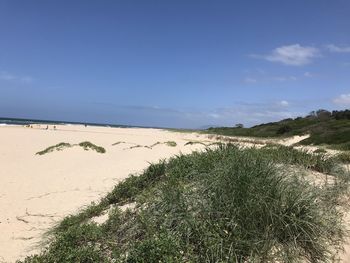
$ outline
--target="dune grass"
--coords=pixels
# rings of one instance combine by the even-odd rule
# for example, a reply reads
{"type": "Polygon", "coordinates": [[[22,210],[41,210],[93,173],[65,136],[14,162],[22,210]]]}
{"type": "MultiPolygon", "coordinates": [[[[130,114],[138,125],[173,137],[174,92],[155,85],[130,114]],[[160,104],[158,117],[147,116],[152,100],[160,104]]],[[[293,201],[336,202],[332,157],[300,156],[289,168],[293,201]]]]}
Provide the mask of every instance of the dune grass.
{"type": "Polygon", "coordinates": [[[313,152],[317,154],[318,153],[326,154],[328,152],[326,150],[322,148],[319,148],[313,151],[313,152]]]}
{"type": "Polygon", "coordinates": [[[311,153],[305,150],[300,150],[296,149],[291,146],[286,146],[274,144],[268,144],[259,150],[265,157],[277,163],[281,163],[294,165],[298,165],[308,169],[323,173],[328,174],[336,173],[338,167],[337,158],[329,156],[323,152],[320,153],[318,152],[311,153]]]}
{"type": "Polygon", "coordinates": [[[138,176],[132,175],[120,183],[97,204],[92,204],[79,213],[65,218],[60,224],[51,231],[51,241],[41,254],[26,258],[24,262],[29,263],[50,262],[170,262],[174,263],[187,262],[315,262],[330,262],[342,245],[346,233],[342,219],[338,200],[348,190],[348,177],[338,167],[338,163],[321,154],[299,152],[293,148],[269,146],[261,149],[251,148],[243,149],[235,145],[221,145],[213,149],[208,149],[204,152],[195,152],[189,155],[179,155],[168,160],[152,164],[138,176]],[[311,184],[296,172],[291,172],[290,165],[326,172],[334,176],[336,184],[317,186],[311,184]],[[111,207],[108,220],[100,225],[89,220],[111,207]],[[136,202],[136,209],[123,211],[117,207],[130,202],[136,202]],[[327,166],[319,162],[325,162],[327,166]]]}
{"type": "Polygon", "coordinates": [[[172,141],[160,142],[159,141],[151,145],[143,145],[135,144],[135,145],[125,149],[143,148],[153,149],[155,146],[160,145],[166,145],[170,147],[176,147],[177,145],[178,144],[174,141],[172,141]]]}
{"type": "Polygon", "coordinates": [[[124,141],[120,141],[113,143],[112,146],[114,146],[125,143],[124,141]]]}
{"type": "Polygon", "coordinates": [[[195,141],[189,141],[185,143],[184,146],[191,145],[196,145],[196,144],[205,146],[206,147],[212,146],[216,146],[224,144],[223,142],[211,142],[195,141]]]}
{"type": "Polygon", "coordinates": [[[78,144],[71,144],[63,142],[62,142],[56,145],[51,146],[43,150],[36,153],[36,155],[42,155],[55,151],[55,150],[60,151],[64,149],[73,147],[78,146],[82,147],[85,150],[91,150],[95,151],[99,153],[105,153],[106,151],[103,147],[99,146],[96,145],[88,141],[85,141],[78,144]]]}
{"type": "Polygon", "coordinates": [[[230,127],[214,127],[201,132],[214,135],[236,136],[269,138],[283,138],[296,135],[302,135],[309,134],[309,137],[300,142],[301,145],[322,145],[341,150],[350,150],[350,124],[349,109],[341,112],[333,112],[326,116],[319,116],[313,114],[305,117],[298,117],[294,119],[286,119],[276,122],[267,123],[254,126],[250,128],[230,127]]]}
{"type": "Polygon", "coordinates": [[[170,147],[176,147],[177,145],[178,144],[174,141],[168,141],[164,142],[164,144],[170,147]]]}
{"type": "MultiPolygon", "coordinates": [[[[330,145],[330,148],[337,150],[346,151],[350,151],[350,141],[347,142],[338,144],[336,144],[330,145]]],[[[349,135],[348,140],[350,140],[349,136],[350,137],[349,135]]]]}
{"type": "Polygon", "coordinates": [[[83,147],[84,150],[91,150],[95,151],[99,153],[105,153],[106,151],[103,147],[99,146],[96,145],[88,141],[84,141],[84,142],[79,143],[79,146],[83,147]]]}
{"type": "Polygon", "coordinates": [[[139,144],[128,147],[130,148],[125,148],[128,149],[141,148],[150,148],[148,146],[138,145],[139,144]]]}
{"type": "Polygon", "coordinates": [[[68,143],[62,142],[60,143],[59,143],[55,145],[48,147],[45,149],[36,153],[36,155],[42,155],[55,151],[55,150],[60,151],[66,148],[69,148],[73,146],[74,145],[72,145],[68,143]]]}
{"type": "Polygon", "coordinates": [[[199,141],[189,141],[185,143],[184,146],[190,145],[194,145],[199,144],[204,146],[208,146],[203,142],[199,141]]]}
{"type": "Polygon", "coordinates": [[[350,164],[350,151],[346,151],[342,152],[336,155],[336,158],[341,162],[346,164],[350,164]]]}

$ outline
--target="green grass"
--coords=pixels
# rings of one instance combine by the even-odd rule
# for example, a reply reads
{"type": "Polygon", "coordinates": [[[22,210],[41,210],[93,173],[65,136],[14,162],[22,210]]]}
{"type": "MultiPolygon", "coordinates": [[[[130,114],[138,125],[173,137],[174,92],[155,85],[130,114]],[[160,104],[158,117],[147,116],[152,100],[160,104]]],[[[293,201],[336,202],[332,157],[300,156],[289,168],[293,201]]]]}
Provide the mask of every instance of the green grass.
{"type": "Polygon", "coordinates": [[[277,163],[281,163],[293,165],[296,165],[319,172],[323,173],[328,174],[336,173],[338,165],[336,158],[329,156],[322,152],[320,153],[310,153],[305,150],[299,150],[294,148],[290,146],[277,145],[273,144],[269,144],[259,150],[265,157],[277,163]]]}
{"type": "Polygon", "coordinates": [[[346,164],[350,164],[350,151],[347,151],[337,154],[336,158],[341,162],[346,164]]]}
{"type": "Polygon", "coordinates": [[[51,231],[51,241],[40,255],[32,256],[25,259],[26,263],[53,262],[172,262],[223,262],[330,262],[335,254],[342,246],[346,232],[343,224],[339,199],[344,195],[348,188],[348,177],[339,167],[337,160],[324,155],[297,151],[289,147],[279,147],[270,145],[261,149],[251,148],[243,149],[233,145],[221,145],[213,149],[174,157],[167,161],[152,164],[139,175],[132,175],[120,183],[97,204],[92,204],[77,214],[67,217],[51,231]],[[313,169],[332,174],[336,183],[316,186],[304,179],[300,169],[313,169]],[[100,226],[91,222],[90,218],[100,214],[112,206],[108,220],[100,226]],[[132,202],[136,203],[136,209],[123,211],[117,207],[132,202]]]}
{"type": "Polygon", "coordinates": [[[303,145],[327,145],[333,148],[337,148],[340,150],[350,150],[350,119],[337,119],[333,117],[325,118],[308,117],[300,118],[293,119],[288,119],[280,121],[258,125],[250,128],[242,128],[226,127],[210,128],[202,132],[206,133],[229,136],[239,136],[271,138],[282,138],[295,135],[299,135],[310,134],[310,137],[299,143],[303,145]]]}
{"type": "Polygon", "coordinates": [[[174,141],[172,141],[160,142],[159,141],[153,144],[148,146],[149,145],[138,145],[138,144],[125,149],[143,148],[153,149],[155,146],[164,144],[165,145],[169,146],[170,147],[176,147],[177,145],[178,144],[174,141]]]}
{"type": "Polygon", "coordinates": [[[112,146],[114,146],[125,143],[124,141],[119,141],[117,142],[112,144],[112,146]]]}
{"type": "Polygon", "coordinates": [[[350,151],[350,142],[345,142],[347,143],[343,143],[332,145],[329,147],[336,150],[346,151],[350,151]]]}
{"type": "Polygon", "coordinates": [[[221,142],[211,142],[195,141],[190,141],[186,143],[185,142],[184,146],[191,145],[195,145],[197,144],[202,145],[206,147],[213,146],[219,146],[225,144],[221,142]]]}
{"type": "Polygon", "coordinates": [[[316,132],[311,133],[310,137],[302,141],[301,144],[308,145],[310,144],[319,145],[325,144],[330,145],[335,145],[335,147],[338,145],[343,145],[339,147],[349,147],[350,143],[350,119],[348,122],[348,127],[344,128],[343,126],[343,131],[336,129],[333,127],[321,128],[320,126],[320,130],[316,133],[316,132]]]}
{"type": "Polygon", "coordinates": [[[208,146],[203,142],[199,141],[190,141],[186,143],[185,142],[184,146],[191,145],[199,144],[204,146],[208,146]]]}
{"type": "Polygon", "coordinates": [[[148,146],[138,145],[132,145],[134,146],[130,146],[129,148],[125,148],[128,149],[141,148],[150,148],[148,146]]]}
{"type": "Polygon", "coordinates": [[[170,147],[176,147],[177,145],[178,144],[174,141],[168,141],[164,142],[164,144],[170,147]]]}
{"type": "Polygon", "coordinates": [[[318,153],[325,154],[328,152],[326,150],[322,148],[319,148],[313,151],[315,154],[320,154],[318,153]]]}
{"type": "Polygon", "coordinates": [[[172,141],[160,142],[159,141],[149,146],[144,146],[149,148],[151,149],[156,146],[158,145],[162,145],[162,144],[166,145],[170,147],[176,147],[177,145],[178,144],[174,141],[172,141]]]}
{"type": "Polygon", "coordinates": [[[84,142],[79,143],[79,146],[83,147],[84,150],[91,150],[95,151],[99,153],[105,153],[106,151],[103,147],[99,146],[96,145],[88,141],[84,141],[84,142]]]}
{"type": "Polygon", "coordinates": [[[81,147],[85,150],[91,150],[95,151],[99,153],[105,153],[106,151],[103,147],[99,146],[96,145],[88,141],[85,141],[78,144],[73,144],[65,143],[63,142],[53,146],[51,146],[43,150],[36,153],[38,155],[42,155],[55,151],[55,150],[60,151],[64,149],[69,148],[76,146],[80,146],[81,147]]]}
{"type": "Polygon", "coordinates": [[[68,148],[72,147],[72,145],[68,143],[62,142],[61,143],[48,147],[45,149],[36,153],[38,155],[42,155],[55,151],[55,150],[60,151],[66,148],[68,148]]]}

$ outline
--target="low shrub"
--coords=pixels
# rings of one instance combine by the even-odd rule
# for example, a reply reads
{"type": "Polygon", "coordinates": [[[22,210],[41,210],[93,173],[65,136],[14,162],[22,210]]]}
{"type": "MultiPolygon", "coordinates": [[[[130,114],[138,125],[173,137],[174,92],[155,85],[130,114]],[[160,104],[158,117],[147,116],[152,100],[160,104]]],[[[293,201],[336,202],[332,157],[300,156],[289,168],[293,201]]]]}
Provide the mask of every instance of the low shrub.
{"type": "Polygon", "coordinates": [[[220,145],[214,149],[208,149],[188,155],[180,155],[150,166],[139,176],[131,176],[120,183],[98,204],[64,220],[52,233],[52,242],[41,255],[26,258],[25,263],[42,262],[182,262],[219,262],[223,263],[240,262],[330,262],[341,248],[346,235],[338,200],[348,187],[348,179],[340,176],[335,177],[335,185],[314,186],[297,173],[291,172],[290,165],[334,173],[337,160],[328,160],[326,156],[296,150],[292,148],[270,145],[261,149],[252,148],[244,149],[234,145],[220,145]],[[111,206],[114,206],[107,221],[101,225],[90,223],[88,219],[111,206]],[[117,206],[136,201],[136,209],[121,211],[117,206]]]}
{"type": "Polygon", "coordinates": [[[105,153],[106,151],[103,147],[99,146],[96,145],[88,141],[84,141],[84,142],[79,143],[79,147],[80,146],[84,148],[84,150],[88,150],[90,149],[95,151],[99,153],[105,153]]]}
{"type": "Polygon", "coordinates": [[[42,155],[52,152],[56,150],[59,151],[65,149],[63,148],[67,148],[72,147],[72,145],[68,143],[62,142],[61,143],[51,146],[43,150],[36,153],[36,155],[42,155]]]}

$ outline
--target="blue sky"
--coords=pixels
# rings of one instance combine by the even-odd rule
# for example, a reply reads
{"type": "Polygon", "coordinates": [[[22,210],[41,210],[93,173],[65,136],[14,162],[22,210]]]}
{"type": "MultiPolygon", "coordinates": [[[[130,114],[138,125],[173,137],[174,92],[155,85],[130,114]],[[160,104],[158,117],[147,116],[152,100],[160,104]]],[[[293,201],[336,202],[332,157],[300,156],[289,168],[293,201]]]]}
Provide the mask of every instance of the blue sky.
{"type": "Polygon", "coordinates": [[[206,1],[193,0],[159,1],[147,0],[123,1],[7,0],[0,0],[0,117],[35,118],[151,126],[196,128],[207,125],[233,125],[241,122],[247,126],[306,114],[312,110],[323,108],[331,110],[350,108],[350,0],[295,0],[291,1],[269,0],[206,1]]]}

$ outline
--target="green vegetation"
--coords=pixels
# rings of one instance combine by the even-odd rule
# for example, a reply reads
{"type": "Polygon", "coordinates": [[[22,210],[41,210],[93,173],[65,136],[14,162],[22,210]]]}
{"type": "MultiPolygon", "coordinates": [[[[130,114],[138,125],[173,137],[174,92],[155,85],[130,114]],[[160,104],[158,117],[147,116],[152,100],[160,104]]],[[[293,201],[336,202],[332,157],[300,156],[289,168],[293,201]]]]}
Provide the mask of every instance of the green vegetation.
{"type": "Polygon", "coordinates": [[[114,146],[125,143],[124,141],[119,141],[117,142],[112,144],[112,146],[114,146]]]}
{"type": "Polygon", "coordinates": [[[64,149],[69,148],[76,146],[84,147],[83,148],[84,150],[88,150],[90,149],[95,151],[99,153],[105,153],[106,151],[103,147],[99,146],[87,141],[85,141],[78,144],[71,144],[62,142],[56,145],[52,146],[49,147],[44,150],[40,151],[35,154],[40,155],[42,155],[55,151],[55,150],[60,151],[64,149]]]}
{"type": "Polygon", "coordinates": [[[128,148],[127,149],[141,148],[150,148],[148,146],[138,145],[134,145],[128,148]]]}
{"type": "Polygon", "coordinates": [[[88,150],[90,149],[95,151],[99,153],[105,153],[106,151],[103,147],[99,146],[96,145],[88,141],[84,141],[84,142],[79,143],[79,147],[80,146],[84,148],[84,150],[88,150]]]}
{"type": "Polygon", "coordinates": [[[56,150],[59,151],[63,150],[63,149],[72,147],[72,145],[68,143],[62,142],[61,143],[51,146],[43,150],[36,153],[38,155],[44,155],[44,154],[52,152],[56,150]]]}
{"type": "Polygon", "coordinates": [[[202,145],[207,147],[214,146],[222,145],[224,143],[220,142],[211,142],[195,141],[190,141],[186,143],[185,142],[184,146],[191,145],[195,145],[197,144],[202,145]]]}
{"type": "Polygon", "coordinates": [[[290,146],[277,145],[273,144],[268,144],[260,149],[259,152],[269,159],[277,163],[284,164],[297,165],[308,169],[327,174],[333,174],[337,169],[338,164],[336,158],[328,156],[323,153],[318,153],[312,154],[304,150],[298,150],[290,146]]]}
{"type": "Polygon", "coordinates": [[[350,164],[350,151],[344,151],[346,152],[342,152],[337,155],[336,158],[338,158],[339,161],[346,164],[350,164]]]}
{"type": "Polygon", "coordinates": [[[206,146],[208,145],[203,142],[199,141],[190,141],[186,143],[185,142],[184,146],[191,145],[199,144],[205,146],[206,146]]]}
{"type": "Polygon", "coordinates": [[[159,141],[153,144],[148,146],[149,145],[139,145],[137,144],[128,148],[125,149],[143,148],[146,148],[151,149],[156,146],[159,145],[163,144],[168,146],[171,147],[176,147],[177,145],[178,144],[174,141],[172,141],[160,142],[159,141]]]}
{"type": "Polygon", "coordinates": [[[241,136],[264,137],[282,137],[296,135],[310,134],[310,137],[302,141],[301,144],[308,145],[312,144],[316,145],[320,145],[324,144],[340,150],[350,150],[350,110],[329,112],[324,110],[318,110],[305,117],[300,117],[293,119],[287,119],[277,122],[262,124],[249,128],[231,127],[210,128],[204,132],[221,135],[232,136],[241,136]]]}
{"type": "Polygon", "coordinates": [[[332,148],[336,150],[346,151],[350,151],[350,140],[349,142],[337,144],[336,145],[332,145],[331,149],[332,148]]]}
{"type": "Polygon", "coordinates": [[[177,145],[178,144],[174,141],[166,141],[168,142],[164,142],[164,144],[170,147],[176,147],[177,145]]]}
{"type": "Polygon", "coordinates": [[[187,262],[260,262],[330,262],[342,246],[346,233],[343,223],[339,201],[348,190],[348,176],[341,170],[336,158],[329,157],[323,154],[300,152],[290,147],[269,145],[260,149],[254,148],[244,149],[232,144],[226,145],[221,144],[213,150],[208,148],[203,152],[195,152],[189,155],[182,155],[151,165],[139,176],[132,175],[119,184],[97,204],[92,204],[79,213],[65,218],[59,225],[52,230],[50,241],[42,253],[25,259],[25,263],[76,262],[170,262],[174,263],[187,262]],[[306,180],[304,174],[310,168],[327,174],[333,178],[333,183],[313,184],[306,180]],[[99,215],[110,208],[108,220],[99,226],[90,219],[99,215]],[[118,207],[130,203],[136,203],[136,208],[123,211],[118,207]]]}
{"type": "Polygon", "coordinates": [[[322,148],[317,148],[319,149],[314,150],[314,153],[318,154],[316,153],[321,153],[325,154],[328,152],[326,150],[322,148]]]}
{"type": "Polygon", "coordinates": [[[160,142],[159,141],[149,146],[144,146],[149,148],[151,149],[156,146],[159,145],[163,144],[168,146],[171,147],[176,147],[177,145],[178,144],[174,141],[172,141],[160,142]]]}

